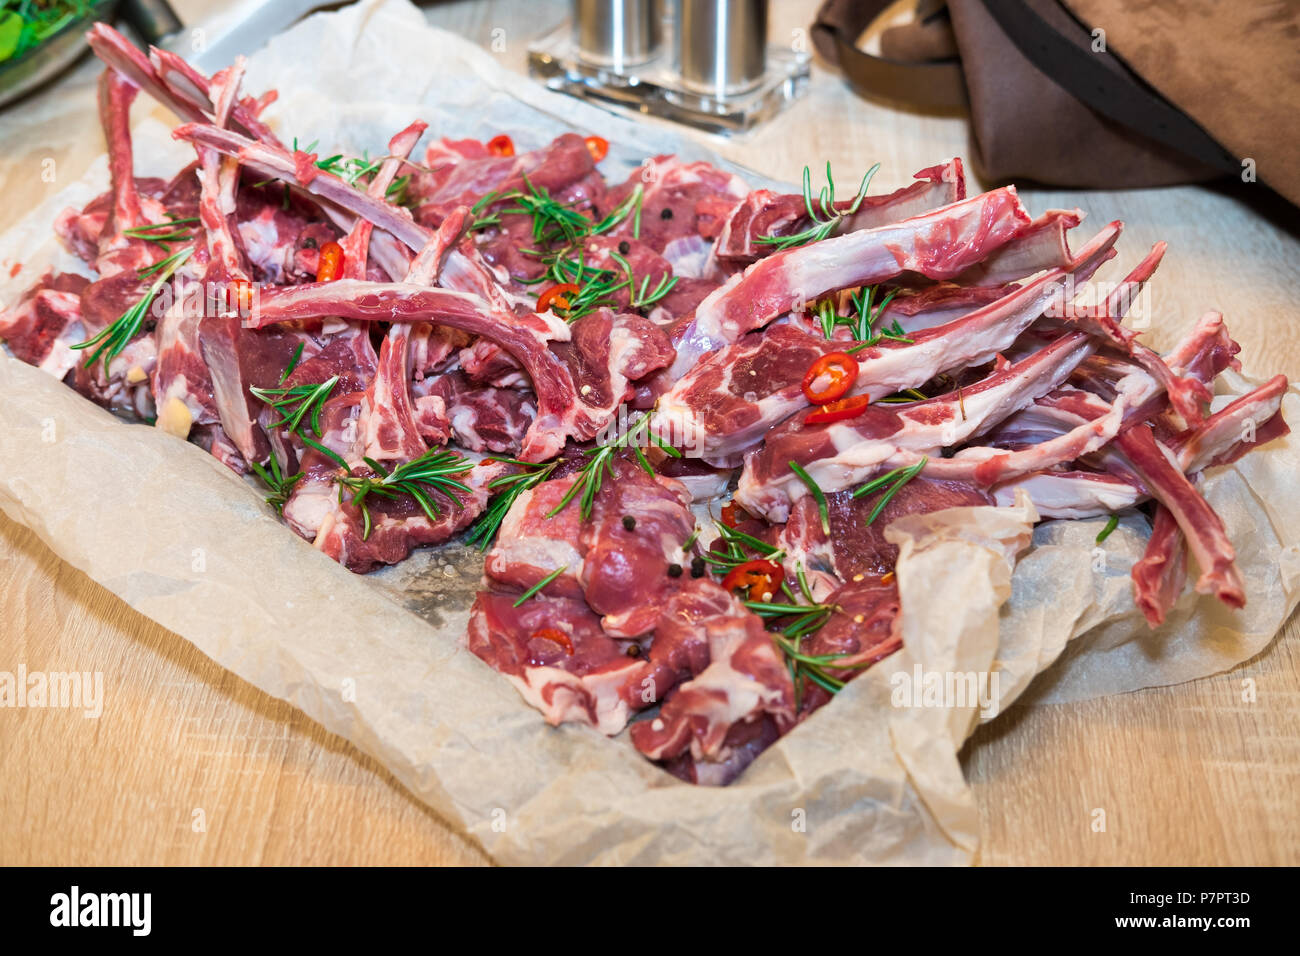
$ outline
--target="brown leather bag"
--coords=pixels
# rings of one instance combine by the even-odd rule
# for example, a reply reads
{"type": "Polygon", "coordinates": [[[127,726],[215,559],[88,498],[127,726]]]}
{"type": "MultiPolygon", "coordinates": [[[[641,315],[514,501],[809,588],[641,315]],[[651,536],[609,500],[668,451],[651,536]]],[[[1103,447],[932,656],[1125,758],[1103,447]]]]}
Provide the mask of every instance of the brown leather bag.
{"type": "Polygon", "coordinates": [[[1265,182],[1293,203],[1300,204],[1300,167],[1293,158],[1300,141],[1300,0],[1238,3],[1182,0],[1140,5],[1121,0],[920,0],[913,23],[884,30],[879,57],[858,49],[856,39],[891,4],[891,0],[828,0],[820,10],[812,34],[819,54],[840,68],[858,94],[928,109],[970,107],[973,164],[986,181],[1029,179],[1052,185],[1095,188],[1143,187],[1207,181],[1224,175],[1265,182]]]}

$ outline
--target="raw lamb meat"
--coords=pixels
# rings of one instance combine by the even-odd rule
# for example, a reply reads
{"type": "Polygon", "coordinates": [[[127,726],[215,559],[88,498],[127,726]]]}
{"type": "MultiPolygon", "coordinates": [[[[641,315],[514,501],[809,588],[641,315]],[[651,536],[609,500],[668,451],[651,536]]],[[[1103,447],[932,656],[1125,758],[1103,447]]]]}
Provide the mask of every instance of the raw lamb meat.
{"type": "Polygon", "coordinates": [[[116,413],[193,442],[267,492],[267,503],[312,547],[361,574],[460,536],[485,552],[483,582],[470,613],[464,645],[553,724],[572,722],[619,735],[674,776],[701,785],[727,785],[774,742],[903,645],[904,619],[888,527],[902,516],[1010,505],[1026,494],[1044,520],[1145,513],[1152,533],[1132,573],[1134,599],[1152,628],[1165,621],[1189,585],[1237,610],[1247,593],[1225,525],[1202,494],[1204,475],[1288,433],[1281,411],[1289,383],[1279,375],[1228,402],[1213,394],[1239,350],[1219,313],[1210,311],[1166,354],[1151,350],[1124,321],[1167,251],[1159,242],[1109,288],[1094,279],[1116,252],[1123,224],[1113,221],[1075,251],[1069,239],[1083,212],[1059,208],[1031,218],[1012,185],[969,196],[959,158],[922,170],[902,189],[843,198],[795,193],[753,190],[735,173],[669,156],[652,156],[620,183],[605,180],[606,141],[572,132],[517,154],[511,138],[426,140],[420,119],[393,133],[375,160],[285,143],[260,116],[276,93],[244,94],[242,58],[209,78],[168,50],[140,51],[107,24],[95,25],[88,42],[107,67],[97,87],[110,187],[82,208],[61,211],[53,227],[88,275],[45,274],[0,315],[4,348],[116,413]],[[195,157],[170,180],[136,177],[128,111],[141,90],[174,113],[195,157]]]}

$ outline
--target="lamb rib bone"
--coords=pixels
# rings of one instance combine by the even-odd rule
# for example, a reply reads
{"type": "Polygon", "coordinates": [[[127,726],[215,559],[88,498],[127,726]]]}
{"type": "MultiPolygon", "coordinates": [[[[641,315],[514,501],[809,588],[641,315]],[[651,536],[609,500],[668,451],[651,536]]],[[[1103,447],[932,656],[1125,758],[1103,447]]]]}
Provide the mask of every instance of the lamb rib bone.
{"type": "Polygon", "coordinates": [[[955,281],[960,285],[974,287],[989,287],[1019,280],[1044,270],[1063,267],[1074,258],[1069,249],[1068,232],[1079,225],[1085,217],[1083,211],[1077,208],[1072,210],[1052,209],[1035,219],[1012,240],[982,261],[964,271],[955,281]]]}
{"type": "Polygon", "coordinates": [[[1066,307],[1060,312],[1063,318],[1076,327],[1084,329],[1126,352],[1161,383],[1173,407],[1189,425],[1196,425],[1205,417],[1201,405],[1210,401],[1211,395],[1205,384],[1193,377],[1177,375],[1157,352],[1136,341],[1137,331],[1123,327],[1119,322],[1118,303],[1126,307],[1131,301],[1133,288],[1139,288],[1157,267],[1165,251],[1166,243],[1158,242],[1139,266],[1101,308],[1090,309],[1066,307]]]}
{"type": "MultiPolygon", "coordinates": [[[[1231,462],[1257,445],[1287,434],[1287,425],[1280,417],[1281,402],[1289,385],[1285,376],[1276,376],[1208,417],[1202,425],[1174,437],[1171,449],[1181,470],[1192,476],[1213,465],[1231,462]]],[[[1042,517],[1081,518],[1111,513],[1133,507],[1148,497],[1147,489],[1123,473],[1044,470],[1038,473],[1016,476],[992,489],[998,504],[1012,503],[1016,487],[1027,489],[1042,517]]],[[[1095,396],[1088,400],[1097,419],[1109,413],[1108,402],[1095,396]]],[[[1058,393],[1051,394],[1015,417],[1041,412],[1058,393]]],[[[1145,404],[1138,393],[1137,416],[1125,412],[1126,422],[1140,421],[1145,404]]],[[[1158,389],[1158,384],[1151,380],[1151,387],[1158,389]]],[[[933,463],[941,470],[942,462],[933,463]]],[[[927,466],[924,473],[935,471],[927,466]]]]}
{"type": "Polygon", "coordinates": [[[1121,511],[1135,506],[1146,497],[1145,490],[1124,477],[1107,472],[1075,471],[1041,471],[995,486],[992,491],[996,505],[1003,507],[1013,506],[1019,489],[1028,493],[1041,518],[1089,518],[1121,511]]]}
{"type": "MultiPolygon", "coordinates": [[[[814,355],[841,349],[844,343],[828,342],[815,333],[801,334],[780,326],[749,335],[702,360],[660,399],[652,426],[661,435],[676,433],[695,436],[693,451],[713,463],[734,464],[729,458],[757,443],[766,431],[808,405],[800,384],[806,369],[787,361],[793,354],[814,355]],[[761,365],[763,371],[757,375],[749,368],[761,365]]],[[[1123,227],[1117,220],[1109,224],[1066,265],[1050,271],[1013,292],[954,321],[912,334],[910,343],[886,339],[854,354],[860,371],[850,394],[869,394],[873,401],[906,388],[918,387],[943,371],[983,364],[1008,347],[1046,310],[1054,308],[1070,295],[1066,276],[1085,281],[1110,257],[1123,227]]]]}
{"type": "MultiPolygon", "coordinates": [[[[403,283],[371,283],[347,279],[329,283],[327,288],[270,289],[263,293],[251,325],[255,327],[289,319],[328,316],[396,322],[429,321],[466,331],[497,343],[513,356],[528,373],[538,397],[538,415],[525,438],[522,455],[529,460],[543,460],[556,454],[569,436],[581,440],[593,438],[608,420],[608,415],[596,414],[580,400],[569,369],[546,349],[546,341],[568,342],[570,330],[557,318],[532,314],[506,317],[477,295],[416,287],[403,283]]],[[[173,132],[178,138],[196,141],[240,158],[245,165],[299,186],[373,223],[418,252],[434,239],[434,234],[410,219],[404,211],[355,189],[324,170],[305,183],[298,179],[292,158],[284,151],[206,124],[187,124],[173,132]]],[[[458,249],[449,253],[444,269],[464,253],[458,249]]],[[[472,270],[473,263],[455,263],[472,270]]]]}
{"type": "Polygon", "coordinates": [[[1131,571],[1135,602],[1152,628],[1159,626],[1181,594],[1186,580],[1186,539],[1171,511],[1162,504],[1157,504],[1151,534],[1141,559],[1134,563],[1131,571]]]}
{"type": "MultiPolygon", "coordinates": [[[[182,96],[183,88],[170,82],[174,77],[164,77],[146,55],[116,30],[104,23],[96,23],[87,34],[87,39],[95,55],[116,73],[147,93],[182,119],[191,122],[207,123],[212,116],[211,101],[203,102],[207,97],[206,79],[186,63],[182,73],[193,88],[182,96]]],[[[246,105],[239,103],[232,106],[232,119],[251,134],[278,146],[278,141],[246,105]]],[[[168,59],[165,68],[169,70],[173,63],[168,59]]],[[[161,55],[166,51],[155,51],[161,55]]]]}
{"type": "MultiPolygon", "coordinates": [[[[389,156],[384,159],[365,190],[367,197],[384,202],[389,187],[396,177],[398,170],[409,155],[427,128],[427,124],[417,120],[393,136],[388,143],[389,156]]],[[[343,278],[364,279],[366,275],[366,262],[369,244],[374,225],[371,221],[362,217],[358,219],[340,242],[344,251],[343,278]]]]}
{"type": "Polygon", "coordinates": [[[1211,465],[1234,459],[1240,445],[1242,453],[1255,445],[1284,434],[1286,426],[1280,417],[1281,404],[1288,388],[1288,381],[1285,375],[1277,375],[1250,392],[1241,396],[1205,419],[1203,423],[1176,440],[1175,448],[1178,465],[1184,472],[1193,473],[1211,465]],[[1276,419],[1281,427],[1271,434],[1269,426],[1276,419]]]}
{"type": "MultiPolygon", "coordinates": [[[[392,323],[380,348],[377,370],[367,389],[360,411],[359,426],[367,458],[378,461],[413,460],[428,450],[416,420],[410,384],[411,372],[410,342],[412,327],[409,323],[392,323]]],[[[401,166],[427,128],[427,124],[417,120],[395,135],[389,142],[389,155],[382,163],[367,187],[367,193],[374,198],[383,198],[401,166]]],[[[373,225],[360,218],[340,243],[344,251],[343,271],[346,278],[364,280],[368,247],[373,225]]]]}
{"type": "Polygon", "coordinates": [[[828,292],[880,282],[910,270],[934,279],[951,278],[991,254],[1020,233],[1030,221],[1013,188],[1009,186],[960,201],[900,223],[854,232],[779,252],[757,262],[722,285],[701,302],[678,347],[678,358],[672,369],[673,380],[681,377],[704,355],[828,292]]]}
{"type": "Polygon", "coordinates": [[[366,321],[408,322],[434,322],[490,339],[510,353],[526,369],[538,398],[538,414],[523,442],[524,460],[542,461],[556,454],[569,436],[584,440],[593,437],[606,421],[588,413],[579,398],[569,368],[547,348],[548,341],[568,341],[571,330],[558,318],[533,315],[521,318],[517,324],[506,325],[480,297],[468,293],[397,283],[381,283],[344,279],[333,282],[264,290],[255,304],[250,324],[254,329],[282,321],[330,316],[366,321]]]}
{"type": "MultiPolygon", "coordinates": [[[[371,224],[376,231],[371,245],[376,259],[394,280],[405,276],[411,265],[409,258],[401,262],[401,250],[392,246],[394,240],[417,254],[435,240],[435,233],[414,221],[407,211],[386,201],[382,195],[373,195],[355,188],[328,171],[315,170],[308,180],[301,179],[294,155],[274,144],[256,142],[233,132],[203,123],[183,124],[172,132],[174,137],[202,143],[228,155],[237,156],[243,164],[263,175],[281,180],[306,191],[320,200],[322,209],[347,231],[361,223],[371,224]]],[[[443,262],[443,284],[478,293],[493,301],[515,303],[480,256],[463,242],[449,247],[443,262]],[[448,281],[453,274],[462,281],[448,281]]]]}
{"type": "Polygon", "coordinates": [[[1235,563],[1235,551],[1219,517],[1157,442],[1149,425],[1139,424],[1123,432],[1116,441],[1117,448],[1156,499],[1172,513],[1201,569],[1196,588],[1199,593],[1213,594],[1231,607],[1239,608],[1245,605],[1244,585],[1235,563]]]}
{"type": "Polygon", "coordinates": [[[204,144],[224,154],[237,157],[241,163],[261,175],[282,180],[305,190],[332,205],[347,211],[390,233],[414,251],[422,249],[432,237],[432,232],[416,223],[404,210],[354,187],[328,171],[316,169],[309,181],[300,180],[293,156],[286,150],[274,144],[260,142],[208,123],[185,123],[172,131],[175,138],[204,144]]]}
{"type": "MultiPolygon", "coordinates": [[[[714,254],[718,259],[737,264],[754,261],[777,252],[775,244],[759,242],[760,238],[795,234],[809,222],[805,197],[798,194],[776,194],[769,190],[754,190],[731,213],[715,241],[714,254]]],[[[955,158],[947,163],[923,169],[915,174],[913,182],[889,194],[865,197],[854,214],[844,215],[836,223],[832,234],[836,235],[897,222],[965,198],[965,180],[961,160],[955,158]]],[[[835,203],[836,209],[843,214],[854,204],[853,198],[835,203]]]]}
{"type": "Polygon", "coordinates": [[[801,418],[792,419],[770,433],[763,447],[748,455],[735,497],[748,510],[779,524],[787,519],[791,502],[810,492],[805,482],[788,467],[790,459],[798,462],[825,494],[852,487],[891,467],[917,461],[923,455],[938,456],[941,449],[962,444],[1059,386],[1076,366],[1096,348],[1087,334],[1075,331],[1061,337],[1025,359],[1001,369],[977,384],[933,398],[905,405],[872,405],[856,418],[823,425],[807,426],[801,418]]]}

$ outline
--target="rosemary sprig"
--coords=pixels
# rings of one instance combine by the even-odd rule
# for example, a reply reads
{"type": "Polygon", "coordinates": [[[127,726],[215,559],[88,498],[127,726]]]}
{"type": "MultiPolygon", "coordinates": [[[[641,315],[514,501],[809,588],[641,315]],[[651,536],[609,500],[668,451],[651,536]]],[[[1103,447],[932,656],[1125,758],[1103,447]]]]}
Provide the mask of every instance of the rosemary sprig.
{"type": "Polygon", "coordinates": [[[291,432],[298,432],[304,418],[310,413],[310,422],[313,433],[319,438],[322,434],[319,420],[322,406],[340,378],[336,375],[326,381],[318,384],[307,384],[284,388],[262,388],[250,386],[249,391],[255,396],[272,407],[283,416],[281,420],[272,424],[273,428],[286,427],[291,432]]]}
{"type": "Polygon", "coordinates": [[[193,217],[174,219],[169,216],[168,221],[123,230],[123,234],[133,238],[141,239],[157,246],[170,253],[171,243],[191,241],[194,237],[193,231],[181,228],[199,222],[198,217],[193,217]]]}
{"type": "MultiPolygon", "coordinates": [[[[786,656],[795,679],[796,695],[798,695],[801,682],[797,680],[798,676],[804,676],[833,694],[844,688],[846,682],[825,672],[826,667],[844,670],[864,669],[874,662],[865,661],[846,664],[837,663],[849,654],[807,655],[798,650],[799,644],[782,634],[773,636],[774,640],[786,656]]],[[[830,613],[825,618],[829,619],[830,613]]]]}
{"type": "MultiPolygon", "coordinates": [[[[802,596],[807,603],[801,603],[786,589],[790,599],[789,603],[745,601],[745,606],[773,625],[780,625],[779,629],[772,632],[772,638],[785,657],[796,695],[796,711],[801,705],[803,683],[806,679],[834,694],[844,687],[845,682],[826,673],[826,668],[840,666],[836,663],[849,654],[808,655],[802,652],[802,641],[827,623],[841,608],[837,605],[815,602],[804,571],[801,566],[795,571],[802,596]]],[[[846,665],[850,668],[867,667],[866,663],[846,665]]]]}
{"type": "Polygon", "coordinates": [[[618,270],[589,265],[586,260],[586,250],[581,250],[574,259],[568,249],[546,257],[549,261],[543,275],[531,281],[521,280],[526,285],[536,284],[549,280],[556,284],[575,284],[580,290],[569,298],[567,306],[559,307],[567,322],[571,323],[600,308],[613,308],[617,306],[616,294],[626,287],[629,291],[629,309],[644,309],[658,302],[674,288],[678,280],[676,276],[664,274],[656,286],[650,289],[650,275],[642,277],[639,287],[630,263],[620,253],[611,250],[608,254],[622,272],[621,278],[618,270]]]}
{"type": "Polygon", "coordinates": [[[1113,532],[1118,526],[1120,520],[1118,515],[1112,514],[1103,529],[1097,536],[1095,540],[1098,545],[1102,544],[1113,532]]]}
{"type": "Polygon", "coordinates": [[[378,171],[380,163],[361,159],[346,157],[342,154],[337,154],[330,157],[316,161],[315,165],[320,169],[331,173],[355,187],[362,178],[371,176],[378,171]]]}
{"type": "Polygon", "coordinates": [[[649,277],[644,278],[638,290],[631,268],[618,256],[625,275],[621,280],[615,270],[588,266],[583,243],[588,237],[603,234],[633,216],[633,238],[639,238],[644,189],[639,184],[619,206],[597,222],[592,222],[571,203],[559,203],[543,188],[535,186],[524,176],[527,191],[489,192],[471,207],[471,232],[500,225],[503,214],[526,215],[532,219],[532,241],[538,248],[521,250],[539,259],[545,267],[543,274],[533,279],[518,278],[523,285],[535,285],[544,282],[579,285],[579,291],[562,311],[567,321],[572,322],[599,308],[616,306],[614,295],[623,288],[629,288],[630,307],[642,308],[660,300],[676,285],[676,277],[664,276],[653,290],[649,285],[649,277]],[[504,202],[515,202],[513,206],[502,207],[504,202]]]}
{"type": "Polygon", "coordinates": [[[826,339],[832,339],[836,328],[842,326],[848,329],[856,344],[845,351],[851,354],[874,345],[884,338],[908,344],[913,343],[896,319],[888,327],[877,330],[875,325],[882,320],[886,308],[899,290],[891,290],[879,303],[875,302],[877,286],[865,286],[851,293],[850,298],[853,307],[848,316],[840,316],[835,297],[819,300],[813,307],[813,314],[826,339]]]}
{"type": "MultiPolygon", "coordinates": [[[[315,161],[314,165],[323,171],[329,172],[355,188],[363,188],[371,182],[382,166],[387,156],[372,160],[364,150],[362,158],[350,157],[340,153],[315,161]]],[[[385,190],[385,197],[389,202],[403,206],[407,200],[406,191],[411,178],[409,173],[394,179],[385,190]]],[[[315,140],[300,151],[308,153],[313,152],[319,141],[315,140]]],[[[293,141],[293,151],[300,152],[296,136],[293,141]]],[[[264,185],[271,180],[265,180],[254,185],[259,186],[264,185]]]]}
{"type": "Polygon", "coordinates": [[[800,586],[801,593],[806,601],[810,604],[815,603],[810,586],[802,566],[797,566],[796,571],[797,580],[800,586]]]}
{"type": "Polygon", "coordinates": [[[649,276],[643,277],[639,286],[628,261],[616,252],[609,253],[623,271],[621,279],[616,270],[588,265],[583,244],[587,238],[607,232],[631,216],[633,238],[639,238],[644,188],[638,184],[627,198],[601,220],[594,222],[576,208],[574,203],[560,203],[546,189],[535,185],[525,176],[525,190],[491,191],[472,205],[470,232],[501,225],[503,215],[524,215],[531,218],[531,240],[536,247],[521,251],[539,259],[546,268],[542,275],[532,279],[518,279],[524,285],[535,285],[545,282],[579,285],[579,290],[561,311],[570,323],[599,308],[616,306],[615,294],[624,288],[629,288],[630,308],[644,308],[662,299],[676,284],[677,278],[666,274],[652,290],[649,276]]]}
{"type": "Polygon", "coordinates": [[[644,276],[638,290],[631,266],[625,258],[617,252],[611,251],[610,255],[623,269],[630,292],[629,308],[643,309],[659,301],[670,292],[677,282],[677,277],[666,273],[661,278],[653,291],[649,290],[650,275],[644,276]]]}
{"type": "Polygon", "coordinates": [[[547,519],[555,517],[576,498],[580,496],[580,513],[583,520],[590,519],[596,495],[600,492],[606,472],[611,479],[615,477],[612,463],[615,452],[624,449],[632,450],[640,465],[647,474],[654,475],[654,471],[641,449],[641,443],[651,442],[673,457],[681,457],[682,453],[649,431],[649,415],[645,414],[631,425],[622,437],[609,444],[584,450],[583,454],[591,456],[590,460],[578,473],[574,482],[556,507],[546,515],[547,519]]]}
{"type": "Polygon", "coordinates": [[[407,173],[395,178],[386,189],[385,196],[388,202],[401,206],[408,205],[409,199],[407,191],[411,181],[411,174],[407,173]]]}
{"type": "Polygon", "coordinates": [[[474,463],[457,453],[431,449],[418,458],[398,466],[390,472],[380,463],[370,458],[362,459],[376,476],[355,476],[347,474],[334,478],[340,487],[340,502],[345,488],[352,492],[351,503],[362,511],[363,519],[363,540],[367,540],[372,527],[370,513],[365,501],[371,495],[393,499],[405,494],[413,498],[430,521],[437,521],[442,513],[429,489],[439,490],[448,497],[457,511],[464,507],[455,494],[455,490],[471,495],[473,490],[452,476],[463,474],[472,469],[474,463]]]}
{"type": "Polygon", "coordinates": [[[497,477],[487,484],[488,489],[495,493],[488,508],[470,531],[465,540],[467,544],[479,546],[481,550],[487,550],[496,536],[502,522],[516,500],[526,491],[546,480],[556,468],[558,461],[542,464],[525,462],[515,459],[497,458],[493,460],[522,467],[526,470],[497,477]]]}
{"type": "Polygon", "coordinates": [[[878,304],[874,302],[878,287],[873,285],[860,288],[849,296],[857,312],[850,325],[856,340],[871,342],[881,337],[897,338],[903,334],[896,320],[890,329],[878,333],[874,332],[875,326],[882,318],[889,304],[898,293],[897,289],[891,290],[878,304]]]}
{"type": "Polygon", "coordinates": [[[96,349],[84,363],[88,369],[103,357],[105,366],[125,348],[141,329],[150,305],[158,294],[179,268],[195,252],[192,246],[171,255],[138,273],[141,279],[153,277],[153,282],[145,295],[118,318],[89,340],[69,346],[76,350],[91,348],[96,349]]]}
{"type": "Polygon", "coordinates": [[[567,570],[567,565],[563,565],[550,573],[527,590],[513,603],[513,607],[518,608],[528,600],[534,596],[551,583],[567,570]]]}
{"type": "MultiPolygon", "coordinates": [[[[377,171],[382,163],[369,161],[368,154],[365,160],[347,157],[340,153],[325,158],[316,160],[314,164],[317,168],[335,175],[355,187],[363,176],[372,176],[377,171]]],[[[314,140],[300,151],[308,153],[314,152],[319,140],[314,140]]],[[[300,152],[296,136],[293,141],[293,152],[300,152]]]]}
{"type": "Polygon", "coordinates": [[[283,371],[278,381],[282,385],[296,368],[300,362],[304,349],[305,343],[299,342],[291,356],[289,363],[283,371]]]}
{"type": "Polygon", "coordinates": [[[276,457],[273,453],[269,460],[269,470],[256,462],[250,462],[250,466],[254,472],[270,490],[271,494],[264,500],[281,514],[294,485],[303,475],[302,471],[287,477],[283,475],[276,457]]]}
{"type": "Polygon", "coordinates": [[[913,466],[896,468],[864,484],[852,493],[853,499],[875,492],[889,484],[888,489],[876,504],[866,520],[868,525],[872,524],[895,494],[908,482],[919,474],[928,461],[928,456],[924,456],[913,466]]]}
{"type": "Polygon", "coordinates": [[[805,484],[817,505],[823,534],[830,535],[830,530],[827,500],[821,488],[805,469],[794,460],[790,460],[788,464],[792,472],[805,484]]]}
{"type": "Polygon", "coordinates": [[[612,307],[617,303],[613,296],[631,283],[630,275],[620,280],[614,270],[587,265],[584,250],[576,260],[564,255],[558,257],[549,265],[543,278],[549,277],[557,284],[574,284],[579,286],[579,292],[569,298],[567,307],[560,307],[566,320],[571,323],[600,308],[612,307]]]}
{"type": "Polygon", "coordinates": [[[724,550],[720,552],[710,549],[703,556],[706,563],[710,565],[714,573],[721,574],[735,566],[755,558],[745,550],[750,550],[769,560],[779,561],[783,555],[782,550],[746,533],[730,527],[720,522],[715,522],[721,544],[724,550]]]}
{"type": "Polygon", "coordinates": [[[604,234],[624,221],[630,214],[633,218],[633,238],[639,238],[644,190],[639,183],[625,200],[603,218],[594,223],[574,207],[575,203],[562,203],[554,199],[545,188],[536,186],[524,176],[527,190],[493,191],[484,195],[471,208],[471,232],[500,225],[502,214],[528,215],[533,219],[532,236],[535,243],[548,244],[565,240],[564,252],[571,252],[580,240],[588,236],[604,234]],[[514,207],[490,209],[504,202],[515,202],[514,207]]]}
{"type": "Polygon", "coordinates": [[[151,265],[137,270],[138,276],[142,279],[158,276],[162,276],[161,282],[165,282],[195,251],[193,247],[189,247],[166,257],[151,265]]]}
{"type": "Polygon", "coordinates": [[[888,329],[882,330],[866,341],[860,342],[844,350],[848,355],[876,345],[883,339],[887,339],[905,344],[912,344],[913,340],[909,338],[897,320],[895,320],[888,329]]]}
{"type": "Polygon", "coordinates": [[[563,240],[571,245],[590,232],[592,222],[570,204],[561,203],[553,198],[545,188],[536,186],[524,175],[525,190],[513,191],[500,198],[513,200],[517,205],[500,210],[500,214],[514,214],[527,215],[532,218],[532,239],[534,243],[548,244],[563,240]]]}
{"type": "Polygon", "coordinates": [[[823,299],[816,304],[815,312],[824,337],[828,340],[832,338],[837,325],[841,324],[841,319],[838,315],[835,302],[831,299],[823,299]]]}
{"type": "Polygon", "coordinates": [[[810,167],[805,166],[803,173],[803,193],[805,208],[812,225],[799,233],[786,236],[765,236],[757,238],[756,242],[772,245],[779,251],[822,240],[829,236],[841,220],[856,213],[864,200],[871,180],[881,165],[878,163],[872,166],[866,173],[853,200],[845,210],[835,208],[835,189],[829,161],[826,166],[827,185],[821,188],[815,203],[812,194],[810,167]]]}
{"type": "Polygon", "coordinates": [[[635,240],[640,238],[641,217],[644,192],[643,185],[637,184],[630,195],[618,207],[597,223],[591,227],[590,234],[595,235],[603,234],[613,228],[626,219],[629,214],[633,215],[632,230],[632,236],[635,240]]]}
{"type": "Polygon", "coordinates": [[[909,404],[914,402],[927,400],[930,397],[914,388],[909,388],[893,395],[884,397],[878,400],[879,403],[888,404],[909,404]]]}
{"type": "Polygon", "coordinates": [[[823,614],[835,610],[838,606],[817,604],[808,605],[789,603],[754,601],[745,601],[745,606],[766,619],[783,618],[793,616],[803,617],[823,614]]]}
{"type": "Polygon", "coordinates": [[[846,350],[850,354],[875,345],[883,339],[887,339],[911,345],[913,340],[908,337],[896,318],[888,328],[876,329],[877,324],[882,320],[885,310],[890,302],[897,294],[897,290],[891,290],[877,305],[874,301],[877,286],[869,286],[860,289],[850,296],[857,314],[842,322],[850,328],[854,339],[858,340],[858,344],[846,350]]]}
{"type": "MultiPolygon", "coordinates": [[[[836,662],[850,655],[846,653],[819,655],[807,655],[797,649],[797,645],[782,631],[781,637],[777,639],[779,644],[783,644],[783,649],[788,656],[799,663],[810,665],[819,668],[829,666],[833,667],[840,666],[846,669],[870,666],[864,662],[838,666],[836,662]],[[787,638],[783,642],[781,638],[787,638]]],[[[817,612],[826,617],[840,608],[835,606],[822,605],[817,612]]]]}
{"type": "Polygon", "coordinates": [[[501,221],[499,211],[489,212],[489,207],[501,201],[502,197],[499,191],[490,191],[482,196],[470,209],[470,224],[468,228],[469,232],[479,231],[486,228],[499,225],[501,221]]]}
{"type": "Polygon", "coordinates": [[[299,433],[299,436],[306,445],[314,449],[331,460],[339,467],[346,470],[350,467],[345,459],[333,450],[314,440],[310,436],[299,433]]]}

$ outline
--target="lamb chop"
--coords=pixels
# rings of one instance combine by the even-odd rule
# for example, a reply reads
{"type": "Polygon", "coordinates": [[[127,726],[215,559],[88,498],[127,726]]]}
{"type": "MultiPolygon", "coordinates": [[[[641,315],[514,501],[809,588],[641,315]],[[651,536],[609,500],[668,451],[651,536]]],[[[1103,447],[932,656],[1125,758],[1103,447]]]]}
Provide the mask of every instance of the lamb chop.
{"type": "MultiPolygon", "coordinates": [[[[707,460],[735,465],[735,456],[753,446],[768,431],[808,404],[801,387],[806,371],[818,357],[853,346],[814,332],[802,332],[790,326],[779,326],[751,334],[701,360],[659,400],[657,414],[660,429],[693,436],[697,441],[696,451],[707,460]]],[[[953,321],[902,337],[856,344],[857,375],[847,395],[869,395],[873,400],[924,384],[943,371],[981,365],[1009,347],[1027,327],[1067,294],[1064,277],[1073,275],[1085,282],[1109,256],[1123,225],[1114,222],[1069,261],[993,302],[953,321]]]]}

